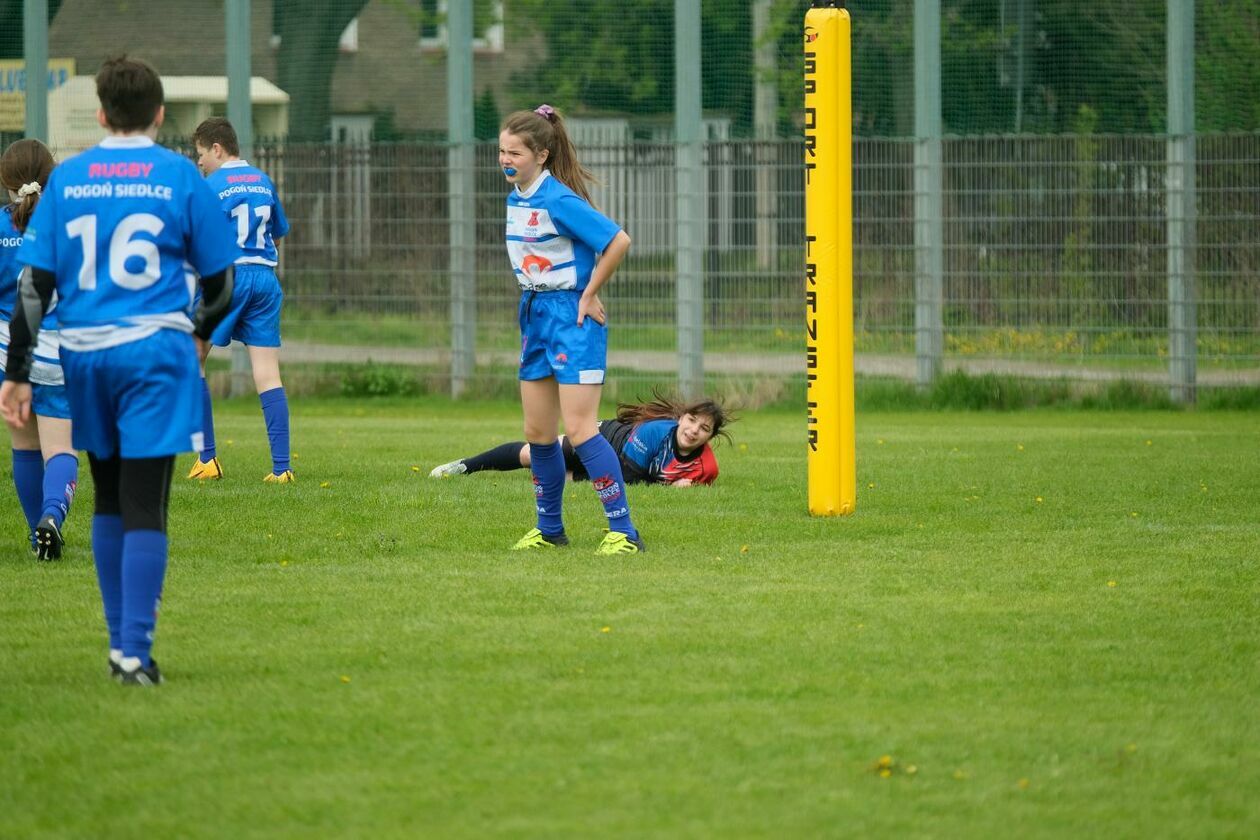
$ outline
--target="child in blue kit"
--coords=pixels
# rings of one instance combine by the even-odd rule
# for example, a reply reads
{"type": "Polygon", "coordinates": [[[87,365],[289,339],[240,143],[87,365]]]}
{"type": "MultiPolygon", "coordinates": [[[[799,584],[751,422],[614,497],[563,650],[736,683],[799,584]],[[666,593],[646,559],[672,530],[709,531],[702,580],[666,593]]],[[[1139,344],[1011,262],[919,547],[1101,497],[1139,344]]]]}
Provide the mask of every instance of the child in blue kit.
{"type": "Polygon", "coordinates": [[[607,332],[605,310],[597,294],[625,256],[632,240],[618,225],[591,207],[588,185],[594,178],[578,161],[559,112],[545,104],[532,111],[516,111],[504,121],[499,140],[499,163],[512,190],[507,197],[506,241],[509,258],[522,292],[518,316],[522,339],[519,374],[526,441],[530,448],[538,524],[516,543],[512,550],[536,550],[568,545],[561,510],[566,468],[556,429],[561,418],[573,448],[604,507],[610,530],[595,552],[601,556],[642,552],[645,546],[631,519],[620,460],[608,441],[597,432],[597,415],[606,367],[607,332]]]}
{"type": "MultiPolygon", "coordinates": [[[[296,480],[291,468],[288,403],[279,372],[280,317],[283,295],[276,274],[278,253],[275,241],[287,235],[289,226],[274,185],[265,173],[241,159],[238,138],[230,122],[221,116],[205,119],[193,133],[198,166],[215,192],[236,233],[239,252],[235,266],[235,285],[231,308],[212,336],[211,344],[224,347],[237,339],[247,346],[256,389],[259,396],[272,455],[272,468],[263,481],[284,484],[296,480]]],[[[204,447],[189,473],[189,479],[219,479],[224,475],[216,451],[210,393],[204,378],[204,363],[211,345],[201,346],[204,410],[204,447]]]]}
{"type": "Polygon", "coordinates": [[[5,381],[0,388],[0,412],[11,426],[22,427],[30,417],[32,361],[42,319],[56,293],[61,345],[75,448],[87,451],[95,489],[92,547],[109,636],[110,673],[126,685],[157,685],[162,679],[151,651],[167,563],[167,507],[175,454],[201,448],[201,394],[194,336],[208,338],[231,301],[231,266],[237,255],[234,237],[214,194],[189,160],[153,142],[164,118],[163,89],[157,73],[144,61],[120,56],[105,61],[97,75],[98,120],[109,134],[98,145],[60,164],[53,172],[23,239],[17,259],[30,268],[21,277],[11,328],[5,381]],[[200,275],[204,299],[193,320],[188,317],[194,290],[186,265],[200,275]]]}
{"type": "MultiPolygon", "coordinates": [[[[72,444],[70,413],[58,350],[59,344],[55,312],[49,312],[43,320],[31,370],[32,406],[37,422],[12,430],[13,481],[26,520],[32,549],[40,561],[60,558],[64,542],[61,532],[77,486],[79,462],[72,444]]],[[[22,266],[16,260],[22,237],[55,165],[51,152],[39,140],[25,139],[14,142],[0,157],[0,180],[12,203],[0,209],[0,369],[6,362],[9,339],[9,325],[17,300],[17,285],[22,266]]]]}

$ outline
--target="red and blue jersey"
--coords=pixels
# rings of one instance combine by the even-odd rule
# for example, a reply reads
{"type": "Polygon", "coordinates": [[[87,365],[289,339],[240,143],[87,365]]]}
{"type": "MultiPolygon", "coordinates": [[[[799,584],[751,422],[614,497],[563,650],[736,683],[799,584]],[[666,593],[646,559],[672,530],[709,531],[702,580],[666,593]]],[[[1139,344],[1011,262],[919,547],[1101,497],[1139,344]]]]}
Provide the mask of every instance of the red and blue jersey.
{"type": "Polygon", "coordinates": [[[515,187],[507,197],[506,239],[508,255],[521,289],[539,291],[564,290],[582,291],[588,284],[599,254],[605,250],[621,228],[544,169],[527,191],[515,187]]]}
{"type": "Polygon", "coordinates": [[[712,484],[718,474],[718,465],[711,448],[707,443],[686,456],[679,455],[676,434],[679,421],[668,419],[646,421],[633,427],[620,452],[623,462],[627,462],[639,471],[645,473],[650,481],[671,484],[686,478],[695,484],[712,484]]]}
{"type": "Polygon", "coordinates": [[[278,251],[274,242],[289,233],[289,224],[273,183],[266,173],[240,159],[225,162],[206,178],[232,222],[240,254],[235,261],[237,265],[254,264],[276,267],[278,263],[278,251]]]}
{"type": "Polygon", "coordinates": [[[24,236],[17,259],[24,264],[52,272],[56,278],[62,347],[85,352],[139,340],[167,327],[191,333],[192,326],[188,314],[193,294],[186,263],[203,277],[225,270],[240,254],[216,196],[189,159],[156,145],[148,136],[112,137],[55,168],[24,236]]]}

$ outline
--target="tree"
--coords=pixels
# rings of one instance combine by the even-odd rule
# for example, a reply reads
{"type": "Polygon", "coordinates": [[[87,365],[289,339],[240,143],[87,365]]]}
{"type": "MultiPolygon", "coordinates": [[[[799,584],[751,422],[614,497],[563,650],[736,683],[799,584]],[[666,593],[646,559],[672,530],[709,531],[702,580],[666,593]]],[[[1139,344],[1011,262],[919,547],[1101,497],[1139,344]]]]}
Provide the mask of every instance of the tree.
{"type": "MultiPolygon", "coordinates": [[[[586,0],[514,0],[507,6],[510,25],[538,34],[547,54],[536,73],[513,76],[513,107],[530,107],[544,101],[569,110],[620,114],[665,115],[672,113],[674,100],[673,0],[638,0],[634,3],[591,3],[586,0]]],[[[747,0],[704,0],[702,7],[702,40],[703,108],[722,111],[731,116],[738,132],[750,133],[752,120],[753,70],[751,38],[751,10],[747,0]]]]}
{"type": "Polygon", "coordinates": [[[279,86],[290,94],[289,139],[301,142],[320,141],[326,139],[330,118],[330,105],[332,78],[339,52],[338,43],[342,32],[367,4],[368,0],[276,0],[272,10],[276,17],[274,30],[280,37],[277,67],[279,86]]]}
{"type": "MultiPolygon", "coordinates": [[[[23,43],[24,33],[24,0],[0,0],[0,59],[20,59],[24,57],[23,43]]],[[[47,0],[48,23],[51,23],[62,4],[62,0],[47,0]]]]}

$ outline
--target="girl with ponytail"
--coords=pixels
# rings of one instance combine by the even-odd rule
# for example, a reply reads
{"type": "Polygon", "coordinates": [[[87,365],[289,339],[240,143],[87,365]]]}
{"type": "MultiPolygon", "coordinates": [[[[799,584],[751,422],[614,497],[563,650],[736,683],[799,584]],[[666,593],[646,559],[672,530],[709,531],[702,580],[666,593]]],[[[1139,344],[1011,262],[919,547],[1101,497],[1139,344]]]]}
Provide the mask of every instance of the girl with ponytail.
{"type": "Polygon", "coordinates": [[[556,432],[562,419],[568,441],[596,491],[608,518],[609,532],[595,552],[601,556],[642,552],[645,546],[631,519],[621,464],[616,451],[597,430],[597,414],[606,368],[607,338],[606,313],[598,294],[629,250],[630,236],[591,205],[592,174],[581,165],[560,113],[548,104],[531,110],[514,112],[504,121],[499,140],[499,162],[511,191],[507,197],[506,240],[509,258],[521,292],[518,316],[522,339],[519,375],[526,437],[535,487],[537,525],[514,545],[513,550],[543,550],[568,545],[561,510],[566,472],[565,458],[556,432]]]}
{"type": "MultiPolygon", "coordinates": [[[[78,459],[72,444],[69,404],[60,363],[56,313],[53,309],[43,319],[30,370],[32,389],[32,409],[37,422],[11,428],[13,480],[28,528],[32,550],[41,561],[60,558],[63,544],[62,529],[77,485],[78,459]]],[[[0,157],[0,181],[10,202],[0,213],[0,383],[7,359],[9,344],[9,323],[18,304],[18,288],[23,269],[16,259],[21,241],[55,165],[51,152],[39,140],[25,139],[12,143],[0,157]]]]}

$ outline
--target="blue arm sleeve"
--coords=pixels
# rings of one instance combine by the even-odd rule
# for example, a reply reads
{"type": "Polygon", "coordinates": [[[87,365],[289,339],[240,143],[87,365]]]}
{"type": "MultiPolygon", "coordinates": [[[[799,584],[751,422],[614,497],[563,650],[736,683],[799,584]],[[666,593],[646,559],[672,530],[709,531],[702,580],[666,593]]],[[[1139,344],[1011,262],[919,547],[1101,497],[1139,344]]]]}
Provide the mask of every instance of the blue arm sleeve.
{"type": "Polygon", "coordinates": [[[283,207],[278,195],[276,194],[274,184],[272,184],[272,191],[274,199],[274,210],[271,221],[272,225],[272,236],[273,240],[282,238],[287,235],[290,229],[283,207]]]}
{"type": "Polygon", "coordinates": [[[222,273],[240,254],[229,218],[223,211],[217,196],[209,184],[190,165],[192,177],[185,179],[189,191],[186,235],[188,260],[202,277],[222,273]]]}
{"type": "Polygon", "coordinates": [[[576,195],[568,194],[560,197],[552,206],[551,215],[553,220],[569,238],[579,240],[598,253],[603,252],[621,229],[617,224],[596,210],[588,203],[576,195]]]}
{"type": "Polygon", "coordinates": [[[676,421],[662,419],[644,422],[632,431],[622,453],[628,460],[646,470],[664,442],[671,433],[676,421]]]}

